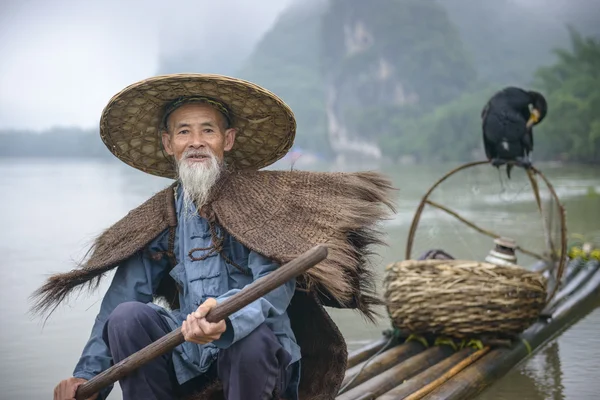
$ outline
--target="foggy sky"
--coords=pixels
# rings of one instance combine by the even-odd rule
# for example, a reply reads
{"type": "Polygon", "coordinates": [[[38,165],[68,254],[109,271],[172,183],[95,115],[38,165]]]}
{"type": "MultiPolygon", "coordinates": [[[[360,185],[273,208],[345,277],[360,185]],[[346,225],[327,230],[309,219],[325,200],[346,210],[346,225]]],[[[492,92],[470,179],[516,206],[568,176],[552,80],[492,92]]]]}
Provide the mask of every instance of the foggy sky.
{"type": "Polygon", "coordinates": [[[131,83],[157,74],[159,54],[163,57],[184,53],[190,48],[197,52],[198,43],[204,43],[202,54],[211,58],[211,52],[230,43],[252,46],[273,23],[278,15],[293,0],[218,0],[184,0],[180,1],[138,0],[98,0],[88,1],[64,0],[2,0],[0,7],[0,43],[2,54],[0,66],[0,128],[43,129],[58,126],[96,127],[102,110],[112,96],[131,83]]]}
{"type": "MultiPolygon", "coordinates": [[[[177,69],[193,66],[206,72],[232,74],[250,53],[251,49],[275,21],[277,17],[289,4],[306,0],[192,0],[169,1],[158,0],[0,0],[0,128],[45,129],[55,126],[76,126],[86,128],[96,128],[102,110],[111,97],[131,83],[163,72],[191,72],[177,69]]],[[[596,18],[600,10],[600,0],[511,0],[527,12],[547,20],[555,20],[557,25],[563,25],[559,17],[583,6],[596,18]]],[[[536,38],[531,38],[533,46],[536,38]]]]}

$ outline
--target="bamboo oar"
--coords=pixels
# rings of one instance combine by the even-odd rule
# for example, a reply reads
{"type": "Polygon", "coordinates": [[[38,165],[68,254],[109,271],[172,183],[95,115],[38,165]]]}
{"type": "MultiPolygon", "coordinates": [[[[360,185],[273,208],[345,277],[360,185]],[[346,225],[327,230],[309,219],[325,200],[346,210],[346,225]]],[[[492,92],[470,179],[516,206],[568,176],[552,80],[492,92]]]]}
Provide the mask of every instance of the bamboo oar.
{"type": "MultiPolygon", "coordinates": [[[[317,245],[290,262],[280,267],[266,276],[257,280],[243,288],[242,290],[216,306],[207,314],[206,321],[215,323],[222,320],[295,277],[303,273],[327,257],[328,250],[325,246],[317,245]]],[[[75,398],[81,400],[88,398],[105,387],[117,381],[131,372],[155,358],[172,350],[185,341],[180,327],[126,358],[78,387],[75,398]]]]}

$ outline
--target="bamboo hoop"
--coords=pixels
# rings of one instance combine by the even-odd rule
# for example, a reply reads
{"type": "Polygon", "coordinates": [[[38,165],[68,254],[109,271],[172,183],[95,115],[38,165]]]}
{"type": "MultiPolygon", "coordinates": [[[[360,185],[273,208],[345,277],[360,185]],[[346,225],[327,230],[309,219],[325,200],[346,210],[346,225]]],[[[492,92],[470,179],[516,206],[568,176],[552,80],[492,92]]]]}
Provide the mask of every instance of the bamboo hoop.
{"type": "Polygon", "coordinates": [[[415,236],[425,205],[439,209],[478,232],[496,239],[502,236],[468,220],[455,211],[428,198],[439,185],[453,175],[466,169],[483,165],[489,165],[489,161],[478,161],[461,165],[447,173],[432,185],[420,201],[412,221],[407,239],[405,260],[388,266],[384,282],[387,310],[395,328],[404,333],[431,334],[462,338],[484,335],[513,338],[529,326],[552,300],[556,293],[563,274],[567,253],[566,221],[564,209],[552,185],[542,172],[533,167],[526,171],[538,209],[543,220],[543,228],[549,253],[543,255],[517,245],[516,250],[538,259],[551,266],[551,274],[557,283],[550,289],[541,271],[531,271],[519,266],[502,266],[470,260],[412,260],[411,255],[415,236]],[[544,216],[537,176],[541,178],[547,186],[552,199],[558,206],[560,229],[560,253],[557,252],[550,233],[549,223],[544,216]]]}
{"type": "MultiPolygon", "coordinates": [[[[480,227],[462,217],[457,213],[429,199],[431,195],[438,186],[450,177],[461,171],[466,169],[483,165],[489,165],[489,160],[472,162],[461,165],[453,169],[440,178],[433,184],[422,198],[415,213],[410,227],[406,245],[405,258],[407,260],[411,258],[414,239],[425,205],[429,205],[437,208],[447,213],[467,225],[483,234],[496,238],[501,237],[495,233],[480,227]]],[[[550,193],[553,199],[557,204],[561,228],[560,253],[558,259],[558,264],[554,267],[555,272],[554,277],[556,283],[547,299],[547,303],[550,302],[556,293],[564,270],[567,252],[567,235],[565,210],[553,186],[542,172],[536,168],[532,166],[527,172],[540,212],[542,212],[541,202],[538,185],[534,178],[535,175],[539,175],[547,186],[550,193]]],[[[520,246],[517,247],[517,250],[532,257],[540,259],[546,262],[552,261],[556,264],[556,252],[552,244],[550,246],[551,255],[550,258],[537,254],[520,246]]],[[[547,229],[547,224],[544,224],[545,233],[548,239],[551,243],[547,229]]]]}
{"type": "Polygon", "coordinates": [[[460,171],[468,168],[489,163],[488,161],[478,161],[465,164],[456,168],[452,170],[446,174],[435,183],[430,188],[423,197],[413,218],[409,232],[406,248],[405,257],[406,259],[410,259],[414,238],[419,221],[427,200],[433,191],[442,183],[451,176],[460,171]]]}
{"type": "Polygon", "coordinates": [[[564,205],[560,201],[556,192],[553,186],[542,172],[532,167],[532,170],[536,172],[544,181],[557,204],[561,226],[561,242],[560,257],[556,275],[556,282],[551,293],[548,297],[547,302],[550,302],[558,290],[559,284],[563,274],[567,256],[567,232],[565,210],[564,205]]]}
{"type": "Polygon", "coordinates": [[[550,250],[551,257],[555,258],[556,253],[553,241],[552,241],[547,221],[543,217],[543,213],[541,199],[539,192],[539,186],[531,170],[526,170],[528,178],[532,187],[535,197],[539,212],[542,216],[543,227],[544,229],[544,233],[546,237],[546,244],[550,250]]]}
{"type": "MultiPolygon", "coordinates": [[[[431,206],[439,209],[453,216],[460,221],[481,233],[496,239],[502,236],[493,232],[480,227],[461,216],[456,212],[438,203],[434,202],[430,200],[426,200],[426,203],[431,206]]],[[[520,246],[516,246],[516,249],[523,253],[547,262],[552,260],[547,257],[538,254],[532,251],[527,250],[520,246]]]]}

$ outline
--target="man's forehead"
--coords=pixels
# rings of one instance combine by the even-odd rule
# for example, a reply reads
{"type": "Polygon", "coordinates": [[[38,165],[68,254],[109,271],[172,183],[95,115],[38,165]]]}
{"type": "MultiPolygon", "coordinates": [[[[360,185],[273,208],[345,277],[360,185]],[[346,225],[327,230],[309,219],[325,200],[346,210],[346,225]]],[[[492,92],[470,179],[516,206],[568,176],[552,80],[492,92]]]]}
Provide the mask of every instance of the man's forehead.
{"type": "Polygon", "coordinates": [[[182,105],[173,111],[170,116],[173,117],[192,117],[199,118],[201,117],[214,119],[221,113],[210,105],[201,103],[191,103],[182,105]]]}
{"type": "Polygon", "coordinates": [[[209,105],[203,104],[186,104],[173,111],[169,117],[169,122],[179,125],[186,124],[209,124],[214,125],[218,124],[220,118],[225,118],[220,115],[220,112],[209,105]]]}
{"type": "Polygon", "coordinates": [[[189,120],[185,119],[187,120],[178,120],[174,122],[172,122],[173,126],[177,127],[197,125],[211,127],[217,127],[218,123],[214,120],[210,120],[200,121],[192,119],[193,120],[189,120]]]}
{"type": "Polygon", "coordinates": [[[217,125],[223,125],[224,129],[229,128],[231,124],[230,113],[227,105],[217,100],[202,96],[189,96],[175,99],[165,107],[165,112],[163,119],[162,126],[168,129],[168,125],[172,122],[172,116],[174,113],[188,115],[196,114],[196,110],[200,113],[208,114],[208,119],[216,120],[217,125]]]}

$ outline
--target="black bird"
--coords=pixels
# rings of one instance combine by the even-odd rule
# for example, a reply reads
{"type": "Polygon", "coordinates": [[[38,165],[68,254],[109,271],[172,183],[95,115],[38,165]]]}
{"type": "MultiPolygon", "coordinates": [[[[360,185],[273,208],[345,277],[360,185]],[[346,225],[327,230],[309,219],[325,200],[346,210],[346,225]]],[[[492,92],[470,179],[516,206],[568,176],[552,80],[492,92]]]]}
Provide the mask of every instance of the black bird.
{"type": "Polygon", "coordinates": [[[506,87],[492,96],[481,112],[484,148],[488,159],[498,169],[502,164],[507,164],[507,175],[510,180],[510,172],[514,164],[528,169],[531,165],[529,155],[533,149],[533,137],[532,128],[545,118],[547,111],[547,103],[543,95],[538,92],[525,90],[515,87],[506,87]]]}

